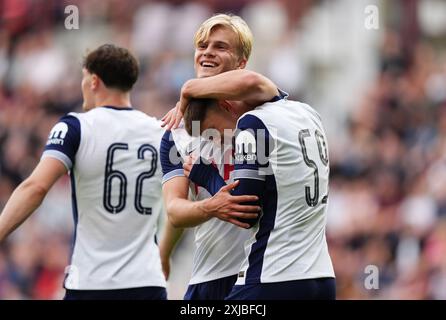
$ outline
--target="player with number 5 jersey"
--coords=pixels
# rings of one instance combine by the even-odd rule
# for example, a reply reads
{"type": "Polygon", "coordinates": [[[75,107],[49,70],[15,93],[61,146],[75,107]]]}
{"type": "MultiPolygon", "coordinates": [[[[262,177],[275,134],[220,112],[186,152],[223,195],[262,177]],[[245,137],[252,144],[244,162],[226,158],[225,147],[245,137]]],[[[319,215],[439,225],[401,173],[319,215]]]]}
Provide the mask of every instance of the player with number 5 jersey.
{"type": "Polygon", "coordinates": [[[258,193],[262,206],[262,216],[254,227],[252,236],[245,246],[246,258],[240,271],[238,279],[229,299],[248,299],[252,298],[283,299],[295,298],[310,299],[329,299],[334,297],[334,272],[328,250],[325,232],[329,174],[328,152],[325,134],[319,114],[308,105],[286,99],[275,102],[267,103],[241,116],[237,124],[236,149],[234,179],[257,181],[256,187],[251,189],[254,194],[258,193]],[[256,149],[247,149],[248,141],[256,145],[256,149]],[[263,156],[262,151],[264,145],[267,151],[263,156]],[[309,287],[318,287],[317,292],[309,287]]]}
{"type": "MultiPolygon", "coordinates": [[[[259,217],[250,221],[252,232],[249,239],[245,244],[245,259],[240,269],[236,283],[231,292],[226,298],[231,300],[312,299],[335,299],[335,276],[327,244],[325,232],[328,197],[329,167],[327,140],[319,114],[307,104],[289,100],[284,94],[274,101],[265,103],[241,115],[236,124],[225,112],[211,112],[215,107],[210,104],[206,105],[207,111],[187,111],[192,117],[184,115],[186,123],[197,121],[203,123],[222,124],[226,123],[226,128],[220,125],[218,129],[222,131],[236,125],[235,140],[235,159],[233,179],[240,182],[232,192],[233,196],[248,195],[257,196],[259,200],[249,204],[261,206],[262,210],[259,217]]],[[[211,195],[226,184],[212,166],[196,162],[187,166],[190,180],[205,187],[211,195]]]]}

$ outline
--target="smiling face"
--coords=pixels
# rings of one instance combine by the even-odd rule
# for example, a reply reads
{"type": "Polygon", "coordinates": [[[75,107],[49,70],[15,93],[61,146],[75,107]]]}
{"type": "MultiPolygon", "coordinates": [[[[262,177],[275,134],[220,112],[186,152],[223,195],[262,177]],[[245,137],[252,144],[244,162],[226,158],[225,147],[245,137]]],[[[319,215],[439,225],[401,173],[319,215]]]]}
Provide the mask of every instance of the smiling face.
{"type": "Polygon", "coordinates": [[[227,71],[244,68],[246,65],[246,59],[242,58],[239,51],[238,45],[237,35],[234,31],[227,27],[221,26],[215,26],[211,31],[208,38],[198,42],[196,45],[194,61],[195,72],[197,77],[200,78],[216,75],[227,71]]]}

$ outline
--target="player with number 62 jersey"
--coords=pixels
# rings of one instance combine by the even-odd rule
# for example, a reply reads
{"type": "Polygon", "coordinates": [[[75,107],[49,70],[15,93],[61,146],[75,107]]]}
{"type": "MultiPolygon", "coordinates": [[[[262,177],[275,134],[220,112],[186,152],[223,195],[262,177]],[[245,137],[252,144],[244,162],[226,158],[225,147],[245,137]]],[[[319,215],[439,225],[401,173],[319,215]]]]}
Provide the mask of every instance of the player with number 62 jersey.
{"type": "Polygon", "coordinates": [[[159,253],[155,237],[159,215],[162,211],[161,176],[158,148],[163,132],[157,120],[131,108],[116,108],[108,106],[93,109],[86,113],[71,113],[64,117],[54,127],[50,134],[43,156],[56,158],[63,162],[70,173],[72,188],[72,201],[75,226],[75,233],[70,264],[67,277],[64,284],[67,289],[78,290],[105,290],[151,286],[158,287],[165,287],[165,280],[162,273],[159,253]],[[111,125],[120,127],[110,130],[111,125]]]}

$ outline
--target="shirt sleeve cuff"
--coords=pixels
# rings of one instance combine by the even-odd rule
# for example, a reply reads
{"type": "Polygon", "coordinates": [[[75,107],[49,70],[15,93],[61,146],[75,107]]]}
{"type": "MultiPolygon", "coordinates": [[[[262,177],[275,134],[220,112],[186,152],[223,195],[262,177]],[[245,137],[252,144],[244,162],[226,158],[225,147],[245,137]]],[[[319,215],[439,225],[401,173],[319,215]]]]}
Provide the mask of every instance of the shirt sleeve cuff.
{"type": "Polygon", "coordinates": [[[174,170],[169,172],[163,176],[162,183],[163,184],[171,179],[175,177],[184,177],[184,170],[182,169],[176,169],[174,170]]]}
{"type": "Polygon", "coordinates": [[[56,150],[47,150],[43,152],[41,159],[48,157],[49,157],[57,159],[63,163],[67,169],[67,170],[71,170],[73,164],[72,163],[72,162],[68,156],[61,152],[56,150]]]}

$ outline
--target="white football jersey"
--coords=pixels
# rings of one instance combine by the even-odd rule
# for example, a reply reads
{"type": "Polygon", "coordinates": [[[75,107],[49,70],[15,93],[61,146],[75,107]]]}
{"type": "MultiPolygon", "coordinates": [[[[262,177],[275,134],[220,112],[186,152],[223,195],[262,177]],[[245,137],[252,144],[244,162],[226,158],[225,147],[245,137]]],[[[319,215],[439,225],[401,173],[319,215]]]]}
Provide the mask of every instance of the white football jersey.
{"type": "Polygon", "coordinates": [[[274,102],[266,103],[240,117],[237,126],[240,131],[236,138],[236,166],[233,174],[235,179],[242,178],[254,179],[265,181],[262,213],[258,222],[252,229],[252,234],[245,247],[246,256],[236,284],[252,284],[329,277],[334,277],[334,272],[327,246],[325,231],[328,194],[329,168],[326,136],[318,113],[308,105],[284,99],[274,102]],[[260,145],[262,138],[267,137],[272,151],[263,167],[257,163],[262,155],[260,151],[265,149],[260,145]],[[258,129],[264,133],[251,134],[258,129]],[[244,163],[238,164],[237,159],[244,163]]]}
{"type": "Polygon", "coordinates": [[[161,171],[159,157],[159,144],[164,131],[157,120],[139,111],[129,108],[99,107],[85,113],[71,113],[61,119],[51,132],[42,157],[53,157],[61,160],[70,171],[72,190],[72,201],[75,224],[74,237],[71,260],[64,286],[68,289],[88,290],[119,289],[150,286],[165,287],[166,283],[162,272],[158,246],[155,237],[159,217],[163,212],[161,188],[161,171]]]}
{"type": "MultiPolygon", "coordinates": [[[[218,219],[214,218],[194,228],[195,246],[193,261],[192,275],[189,284],[196,284],[214,280],[238,274],[244,257],[244,244],[250,234],[249,230],[244,229],[218,219]]],[[[197,137],[190,137],[182,126],[170,132],[166,132],[163,138],[161,149],[167,152],[161,154],[164,175],[163,182],[177,176],[184,176],[182,165],[177,161],[170,159],[166,159],[168,153],[172,156],[178,152],[181,159],[190,154],[201,157],[215,164],[224,180],[228,183],[233,181],[232,177],[233,165],[230,165],[232,154],[232,145],[223,152],[213,143],[209,141],[204,141],[197,137]]],[[[191,182],[189,195],[192,200],[201,200],[212,197],[206,189],[191,182]]]]}

